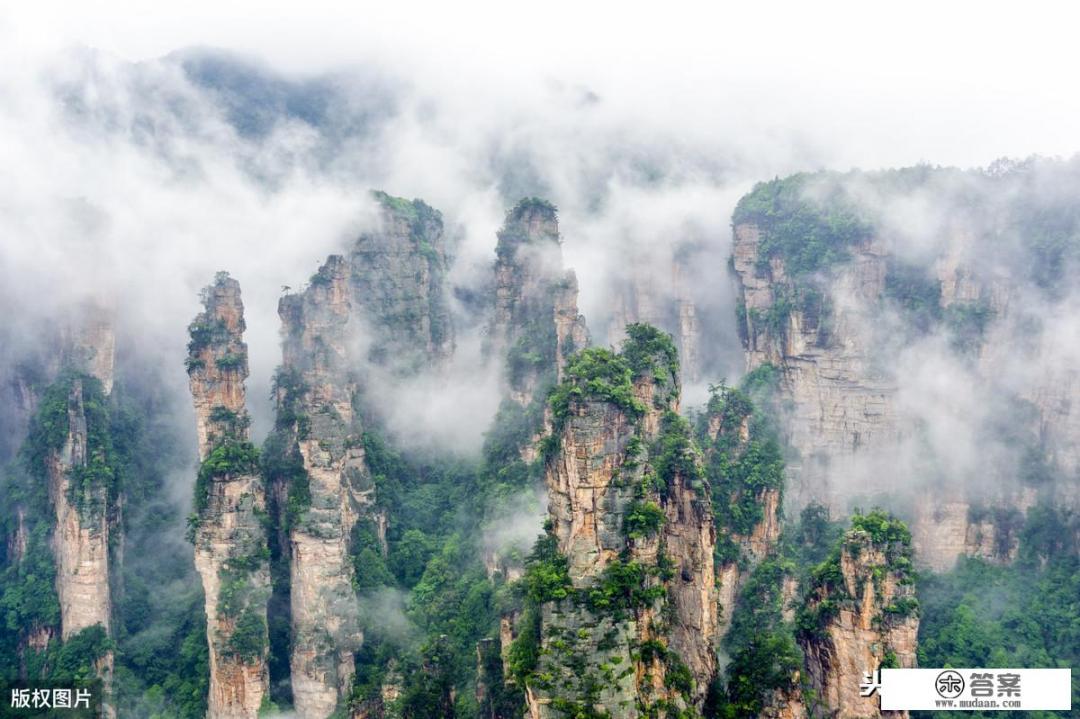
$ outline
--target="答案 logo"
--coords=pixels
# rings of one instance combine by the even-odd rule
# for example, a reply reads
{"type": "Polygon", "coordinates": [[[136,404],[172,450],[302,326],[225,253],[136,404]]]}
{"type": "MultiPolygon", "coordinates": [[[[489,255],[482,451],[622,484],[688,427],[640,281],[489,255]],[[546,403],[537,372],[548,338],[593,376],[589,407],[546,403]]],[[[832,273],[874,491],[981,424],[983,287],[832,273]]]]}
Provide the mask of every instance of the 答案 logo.
{"type": "Polygon", "coordinates": [[[935,688],[939,696],[948,699],[958,698],[963,691],[965,684],[963,677],[957,672],[952,670],[945,670],[938,675],[935,681],[935,688]]]}

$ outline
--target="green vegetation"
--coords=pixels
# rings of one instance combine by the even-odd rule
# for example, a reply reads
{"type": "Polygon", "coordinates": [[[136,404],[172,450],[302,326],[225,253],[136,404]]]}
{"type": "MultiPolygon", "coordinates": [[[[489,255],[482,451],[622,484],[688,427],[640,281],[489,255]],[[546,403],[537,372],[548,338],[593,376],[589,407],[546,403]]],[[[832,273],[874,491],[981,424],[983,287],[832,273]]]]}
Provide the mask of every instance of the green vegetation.
{"type": "Polygon", "coordinates": [[[641,376],[647,373],[652,374],[657,382],[677,382],[679,374],[679,364],[678,353],[671,335],[651,325],[643,323],[630,323],[625,328],[627,337],[622,346],[620,354],[628,364],[634,376],[641,376]]]}
{"type": "Polygon", "coordinates": [[[449,308],[444,285],[447,261],[443,251],[443,221],[441,213],[419,199],[407,200],[376,191],[371,194],[391,221],[375,232],[365,232],[359,237],[351,255],[351,282],[355,300],[373,310],[369,318],[377,335],[369,350],[369,359],[406,374],[414,371],[429,359],[427,348],[429,341],[437,352],[451,340],[452,328],[449,319],[449,308]],[[408,226],[405,239],[408,245],[392,252],[411,251],[411,256],[388,259],[386,242],[398,234],[402,223],[408,226]],[[403,285],[401,274],[386,271],[388,260],[394,267],[403,262],[401,269],[407,272],[413,285],[403,285]]]}
{"type": "Polygon", "coordinates": [[[801,277],[826,269],[849,258],[848,248],[868,237],[873,227],[858,206],[849,198],[835,175],[824,173],[813,175],[803,173],[758,184],[737,203],[733,218],[735,224],[753,223],[761,232],[760,255],[764,270],[770,258],[783,258],[786,273],[791,277],[801,277]]]}
{"type": "Polygon", "coordinates": [[[196,515],[201,515],[208,507],[210,487],[211,482],[217,478],[255,474],[259,471],[259,451],[251,442],[225,437],[210,453],[200,466],[196,481],[195,498],[196,515]]]}
{"type": "Polygon", "coordinates": [[[667,334],[647,324],[631,324],[626,327],[628,337],[618,354],[606,348],[593,347],[584,349],[570,356],[564,371],[564,379],[551,393],[549,400],[556,419],[562,421],[566,419],[574,402],[591,400],[611,403],[634,418],[640,417],[646,410],[634,392],[634,380],[649,373],[657,385],[668,388],[668,393],[658,395],[655,400],[658,408],[666,407],[677,394],[679,369],[677,353],[672,338],[667,334]]]}
{"type": "Polygon", "coordinates": [[[489,580],[482,564],[479,529],[475,519],[487,499],[484,489],[489,479],[475,463],[396,449],[384,438],[374,422],[368,424],[362,438],[366,461],[375,485],[377,506],[393,518],[387,530],[385,554],[373,522],[361,520],[354,529],[350,549],[356,571],[355,584],[362,608],[373,601],[379,607],[390,597],[400,597],[401,608],[384,610],[361,618],[366,640],[356,655],[357,673],[348,705],[354,708],[377,699],[391,663],[401,676],[402,694],[391,710],[404,717],[475,716],[478,709],[475,692],[477,641],[498,635],[498,606],[506,592],[505,584],[489,580]],[[387,611],[410,629],[391,630],[387,625],[387,611]]]}
{"type": "Polygon", "coordinates": [[[556,206],[547,200],[537,197],[528,197],[522,199],[512,208],[507,212],[507,221],[514,220],[518,220],[527,212],[537,210],[554,215],[558,210],[556,206]]]}
{"type": "Polygon", "coordinates": [[[263,657],[267,647],[267,627],[266,620],[262,613],[248,606],[237,618],[235,627],[224,645],[225,650],[237,655],[244,661],[251,662],[263,657]]]}
{"type": "Polygon", "coordinates": [[[656,502],[635,500],[628,509],[624,522],[624,530],[628,537],[636,539],[655,535],[661,528],[665,519],[664,512],[656,502]]]}
{"type": "MultiPolygon", "coordinates": [[[[557,208],[551,203],[538,197],[529,197],[521,200],[506,213],[503,227],[498,233],[498,241],[496,247],[496,254],[499,261],[504,263],[512,261],[515,255],[517,247],[528,240],[527,228],[524,222],[526,215],[533,212],[538,212],[553,220],[557,220],[557,208]]],[[[553,237],[553,241],[558,241],[558,237],[553,237]]]]}
{"type": "MultiPolygon", "coordinates": [[[[862,551],[871,547],[883,552],[885,564],[871,569],[873,581],[880,582],[886,572],[893,574],[900,585],[912,584],[915,580],[912,565],[911,535],[905,523],[879,508],[864,514],[857,511],[851,518],[851,527],[835,545],[827,558],[813,567],[808,577],[807,588],[808,601],[799,612],[796,621],[799,634],[808,640],[817,636],[840,609],[843,602],[855,602],[856,598],[849,595],[841,569],[841,554],[845,552],[857,559],[862,551]]],[[[919,607],[917,600],[912,597],[900,597],[892,604],[883,608],[883,619],[902,619],[917,612],[919,607]]]]}
{"type": "Polygon", "coordinates": [[[227,353],[215,359],[215,364],[219,369],[228,370],[233,370],[238,369],[244,366],[246,362],[246,355],[238,353],[227,353]]]}
{"type": "Polygon", "coordinates": [[[607,565],[601,574],[600,581],[597,586],[582,591],[577,599],[584,602],[591,612],[610,616],[620,622],[628,611],[652,606],[659,599],[665,596],[666,591],[663,585],[648,579],[659,575],[659,567],[647,566],[623,556],[607,565]]]}
{"type": "Polygon", "coordinates": [[[928,332],[940,322],[942,314],[941,305],[941,286],[938,280],[930,274],[930,268],[890,258],[887,263],[885,279],[884,296],[894,302],[904,313],[908,322],[920,333],[928,332]]]}
{"type": "Polygon", "coordinates": [[[765,330],[774,339],[782,339],[787,332],[789,318],[796,309],[804,316],[804,328],[817,330],[819,344],[828,343],[832,307],[825,286],[828,271],[851,257],[850,248],[869,239],[874,230],[874,224],[860,206],[850,198],[838,175],[820,173],[811,175],[803,174],[759,183],[735,205],[732,221],[738,226],[749,222],[760,231],[756,271],[761,277],[769,273],[772,259],[782,260],[786,282],[774,284],[772,301],[766,310],[738,308],[738,325],[744,342],[750,341],[750,327],[746,323],[747,317],[755,331],[765,330]]]}
{"type": "Polygon", "coordinates": [[[660,435],[650,454],[654,468],[660,481],[659,489],[661,497],[667,497],[669,492],[674,486],[677,478],[681,478],[686,485],[702,493],[705,489],[705,474],[702,468],[700,454],[695,443],[691,426],[687,420],[671,410],[667,410],[662,417],[660,435]]]}
{"type": "Polygon", "coordinates": [[[5,681],[21,676],[83,686],[95,680],[94,661],[110,650],[115,655],[114,689],[119,715],[195,719],[205,716],[208,669],[202,590],[189,559],[172,542],[183,520],[166,491],[166,478],[186,470],[189,450],[184,437],[176,436],[172,423],[160,420],[175,411],[163,388],[167,385],[144,368],[151,379],[138,387],[119,382],[107,399],[94,379],[65,373],[43,390],[38,410],[15,463],[10,467],[1,493],[9,501],[0,511],[4,536],[11,536],[21,517],[28,541],[20,562],[0,551],[0,676],[5,681]],[[55,519],[49,500],[45,458],[60,448],[67,437],[69,396],[75,379],[81,382],[91,459],[97,457],[101,465],[77,476],[73,499],[94,498],[91,511],[108,510],[110,501],[123,492],[124,514],[109,517],[112,526],[110,551],[115,551],[122,535],[125,546],[141,548],[139,552],[126,551],[124,563],[114,563],[114,619],[111,640],[99,625],[59,642],[59,605],[55,590],[55,568],[49,540],[55,519]],[[29,633],[48,629],[54,637],[42,651],[20,649],[29,633]]]}
{"type": "MultiPolygon", "coordinates": [[[[920,666],[945,667],[1075,667],[1080,665],[1080,567],[1075,540],[1078,523],[1076,516],[1048,505],[1038,505],[1030,510],[1020,534],[1019,558],[1011,565],[998,566],[977,558],[961,558],[954,570],[942,575],[925,574],[919,577],[920,619],[918,658],[920,666]]],[[[1073,674],[1073,704],[1080,695],[1080,678],[1073,674]]],[[[1021,715],[1050,719],[1051,712],[1028,712],[1021,715]]],[[[960,719],[960,712],[932,715],[960,719]]],[[[964,716],[989,717],[989,714],[964,712],[964,716]]]]}
{"type": "Polygon", "coordinates": [[[208,347],[228,340],[229,336],[228,329],[222,319],[206,320],[201,317],[191,323],[188,328],[190,339],[187,347],[190,360],[188,366],[189,372],[193,369],[192,364],[198,362],[197,355],[208,347]]]}
{"type": "MultiPolygon", "coordinates": [[[[784,464],[781,447],[771,420],[761,411],[756,410],[749,393],[753,393],[765,399],[775,385],[775,369],[766,364],[747,377],[743,384],[746,391],[720,384],[712,387],[706,413],[698,418],[698,440],[705,449],[707,478],[712,492],[714,515],[720,535],[748,536],[764,517],[763,492],[779,491],[783,488],[784,464]],[[717,431],[714,437],[707,436],[710,419],[716,422],[717,431]]],[[[724,548],[724,543],[718,543],[718,548],[724,548]]]]}
{"type": "Polygon", "coordinates": [[[769,695],[775,691],[783,692],[800,688],[795,681],[795,672],[803,669],[803,656],[795,640],[796,627],[783,619],[784,602],[783,587],[786,580],[797,579],[803,586],[809,581],[808,568],[821,561],[840,538],[840,524],[830,522],[825,508],[811,504],[802,511],[798,523],[787,526],[776,551],[763,559],[752,571],[739,593],[731,627],[722,644],[731,659],[725,674],[709,691],[704,716],[725,719],[759,716],[769,695]]]}
{"type": "Polygon", "coordinates": [[[587,348],[573,355],[566,366],[564,381],[552,392],[550,402],[556,418],[562,420],[569,416],[572,402],[592,400],[609,402],[634,417],[642,415],[645,409],[634,394],[632,368],[626,359],[609,350],[601,348],[587,348]]]}
{"type": "Polygon", "coordinates": [[[539,378],[541,385],[549,385],[554,382],[554,369],[556,362],[557,341],[554,324],[549,316],[542,315],[527,322],[516,341],[512,344],[507,353],[508,376],[512,387],[522,389],[527,386],[527,380],[531,378],[539,378]]]}
{"type": "Polygon", "coordinates": [[[958,351],[970,353],[976,351],[981,344],[986,329],[994,316],[993,310],[985,303],[954,303],[945,308],[943,315],[945,324],[950,333],[953,347],[958,351]]]}
{"type": "MultiPolygon", "coordinates": [[[[101,516],[107,509],[106,503],[119,492],[117,460],[113,447],[112,423],[99,382],[90,377],[65,372],[42,393],[41,399],[15,463],[6,470],[2,487],[5,505],[0,513],[0,527],[6,537],[25,536],[25,545],[19,557],[6,555],[12,545],[5,541],[0,553],[0,677],[14,677],[20,674],[20,647],[28,635],[36,631],[54,630],[59,626],[60,610],[55,588],[56,569],[50,539],[55,517],[49,497],[48,460],[61,450],[68,436],[69,405],[80,398],[86,420],[87,440],[87,461],[85,466],[75,466],[70,474],[68,499],[84,518],[101,516]],[[81,392],[74,394],[75,385],[81,387],[81,392]]],[[[54,667],[56,644],[52,642],[38,660],[41,667],[54,667]]]]}

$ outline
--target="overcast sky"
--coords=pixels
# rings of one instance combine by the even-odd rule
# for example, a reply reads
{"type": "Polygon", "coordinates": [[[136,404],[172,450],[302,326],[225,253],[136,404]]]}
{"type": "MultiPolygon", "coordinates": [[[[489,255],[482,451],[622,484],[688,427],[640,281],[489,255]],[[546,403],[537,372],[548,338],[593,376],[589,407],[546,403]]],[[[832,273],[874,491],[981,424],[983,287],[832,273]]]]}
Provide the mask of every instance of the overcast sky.
{"type": "MultiPolygon", "coordinates": [[[[39,0],[1,10],[5,44],[21,53],[48,51],[71,44],[88,45],[133,61],[157,57],[184,46],[205,45],[229,48],[263,58],[282,70],[307,73],[347,65],[377,65],[412,76],[418,85],[449,89],[464,102],[491,103],[515,93],[535,93],[537,82],[579,82],[647,122],[686,121],[690,115],[700,132],[731,133],[754,128],[761,137],[801,148],[802,163],[869,167],[924,162],[981,166],[1002,155],[1072,155],[1077,148],[1076,130],[1080,104],[1074,73],[1080,63],[1076,16],[1065,3],[909,2],[891,4],[860,2],[619,3],[611,2],[334,2],[315,0],[298,3],[194,1],[152,4],[119,0],[75,3],[39,0]]],[[[791,156],[787,147],[777,154],[779,172],[791,156]]]]}
{"type": "Polygon", "coordinates": [[[603,344],[613,295],[633,253],[646,266],[665,268],[680,241],[702,237],[710,252],[691,262],[698,309],[713,308],[714,343],[727,349],[716,375],[735,376],[742,364],[730,309],[734,299],[723,270],[729,247],[731,208],[755,181],[802,170],[894,167],[919,163],[981,167],[1002,156],[1072,156],[1080,147],[1075,14],[1047,4],[905,3],[772,3],[458,2],[233,2],[198,0],[166,3],[40,0],[0,2],[0,301],[35,306],[50,298],[57,307],[81,293],[114,294],[128,312],[143,311],[136,334],[161,337],[163,357],[183,392],[182,347],[187,323],[197,310],[197,292],[219,268],[231,269],[246,289],[255,398],[266,397],[272,368],[279,362],[276,299],[282,285],[297,285],[352,232],[366,186],[424,199],[443,211],[458,241],[454,280],[470,287],[489,277],[497,228],[508,200],[495,190],[507,169],[538,175],[542,192],[560,206],[566,262],[579,271],[581,308],[603,344]],[[401,104],[393,121],[375,131],[372,144],[340,153],[348,173],[308,174],[303,159],[313,144],[308,128],[285,124],[262,144],[251,145],[220,123],[210,95],[194,91],[165,62],[129,67],[191,46],[227,49],[294,76],[341,71],[385,81],[401,104]],[[90,109],[86,129],[65,120],[55,82],[69,80],[90,109]],[[246,171],[252,163],[279,180],[271,194],[246,171]],[[153,128],[156,143],[141,140],[124,125],[153,128]],[[171,112],[175,101],[191,111],[182,121],[171,112]]]}

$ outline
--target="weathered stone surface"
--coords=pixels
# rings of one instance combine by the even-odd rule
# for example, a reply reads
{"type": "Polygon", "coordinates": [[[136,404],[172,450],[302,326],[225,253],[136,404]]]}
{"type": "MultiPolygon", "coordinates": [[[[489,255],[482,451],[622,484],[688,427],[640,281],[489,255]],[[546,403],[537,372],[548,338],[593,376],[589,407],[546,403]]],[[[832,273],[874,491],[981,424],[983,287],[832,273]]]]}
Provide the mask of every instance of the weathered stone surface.
{"type": "MultiPolygon", "coordinates": [[[[778,368],[785,439],[792,450],[788,465],[788,503],[795,508],[816,500],[830,507],[837,517],[847,511],[853,498],[908,493],[914,479],[925,479],[940,458],[918,443],[925,430],[926,397],[904,394],[912,380],[897,369],[896,354],[905,350],[901,337],[914,331],[890,307],[885,291],[889,263],[896,261],[892,240],[874,235],[849,247],[849,259],[828,268],[810,280],[828,299],[822,304],[791,302],[790,311],[775,311],[781,298],[797,297],[798,283],[788,276],[783,259],[761,257],[762,230],[753,223],[735,226],[732,265],[735,273],[748,371],[768,363],[778,368]]],[[[951,307],[977,308],[991,317],[981,337],[964,357],[954,348],[951,360],[974,390],[989,398],[1012,397],[1013,407],[994,412],[1011,414],[1010,431],[1040,448],[1055,468],[1068,475],[1079,465],[1076,437],[1080,437],[1080,386],[1073,371],[1038,373],[1039,357],[1063,357],[1059,337],[1031,330],[1032,318],[1024,312],[1022,279],[980,264],[977,248],[985,238],[959,220],[950,225],[926,276],[940,291],[940,312],[947,317],[951,307]]],[[[960,553],[991,557],[1009,553],[1009,539],[993,540],[990,527],[969,529],[966,517],[973,502],[1025,510],[1029,505],[1017,483],[1017,451],[987,446],[983,457],[970,458],[933,480],[933,495],[916,485],[912,528],[919,562],[940,571],[951,567],[960,553]]],[[[958,420],[957,431],[979,437],[987,430],[973,417],[958,420]]],[[[943,345],[935,355],[951,351],[943,345]]]]}
{"type": "Polygon", "coordinates": [[[107,303],[100,301],[86,301],[75,311],[73,321],[66,329],[63,346],[65,364],[76,368],[100,380],[105,395],[111,394],[114,381],[116,344],[114,322],[114,311],[107,303]]]}
{"type": "Polygon", "coordinates": [[[667,259],[657,267],[657,259],[641,255],[628,255],[624,259],[627,266],[623,267],[615,287],[611,321],[607,335],[607,343],[615,347],[625,339],[625,326],[635,323],[645,323],[667,330],[674,338],[679,352],[682,380],[688,383],[701,380],[701,359],[700,355],[701,331],[698,321],[697,305],[686,277],[687,273],[678,258],[667,259]]]}
{"type": "Polygon", "coordinates": [[[353,567],[348,551],[351,533],[359,515],[367,510],[373,499],[374,488],[364,462],[359,421],[352,406],[358,380],[350,373],[349,332],[353,310],[347,261],[341,256],[331,256],[302,294],[283,296],[278,309],[284,325],[282,376],[290,376],[291,389],[278,384],[278,411],[294,417],[291,437],[302,458],[310,500],[289,531],[290,555],[292,650],[290,661],[295,708],[301,719],[326,719],[349,689],[354,669],[353,653],[362,641],[352,583],[353,567]]]}
{"type": "Polygon", "coordinates": [[[195,408],[200,460],[203,464],[197,489],[206,495],[196,498],[198,524],[194,531],[195,563],[204,587],[210,666],[208,716],[212,719],[250,719],[256,716],[268,691],[266,603],[269,597],[269,575],[266,533],[260,517],[265,513],[266,501],[264,483],[250,462],[221,473],[207,471],[207,465],[216,461],[215,451],[228,446],[246,446],[251,453],[244,385],[248,373],[247,348],[242,338],[245,329],[239,283],[222,273],[203,293],[204,310],[192,324],[192,341],[189,347],[189,380],[195,408]],[[237,648],[238,630],[244,637],[245,649],[237,648]]]}
{"type": "Polygon", "coordinates": [[[523,405],[530,404],[538,390],[555,382],[569,354],[588,345],[589,339],[583,317],[577,311],[577,281],[574,273],[563,269],[560,238],[555,208],[542,200],[528,199],[522,201],[508,212],[504,226],[499,230],[495,268],[495,300],[493,316],[488,336],[487,354],[497,359],[506,358],[511,398],[523,405]]]}
{"type": "MultiPolygon", "coordinates": [[[[639,417],[607,401],[585,398],[571,401],[568,414],[557,427],[558,449],[545,462],[551,532],[560,553],[567,558],[570,583],[585,595],[600,585],[613,565],[645,567],[643,584],[637,591],[661,590],[654,598],[618,611],[601,611],[575,598],[543,604],[541,624],[542,651],[539,667],[525,689],[531,717],[558,717],[569,706],[591,705],[615,717],[637,717],[650,707],[700,707],[710,681],[716,672],[717,599],[713,560],[715,534],[708,488],[699,474],[688,476],[676,469],[661,492],[644,479],[657,471],[649,449],[660,438],[664,412],[678,409],[678,384],[661,362],[655,374],[648,371],[634,381],[634,393],[644,411],[639,417]],[[626,528],[627,515],[635,502],[649,502],[664,515],[657,530],[629,535],[626,528]],[[682,670],[691,678],[683,688],[670,678],[682,670]]],[[[687,461],[701,462],[696,455],[687,461]]]]}
{"type": "Polygon", "coordinates": [[[349,254],[352,312],[364,321],[370,333],[369,359],[407,373],[423,367],[436,366],[450,359],[454,348],[454,336],[444,282],[448,266],[441,214],[420,200],[409,201],[377,192],[372,194],[380,208],[376,226],[358,237],[349,254]]]}
{"type": "Polygon", "coordinates": [[[874,543],[865,531],[854,528],[846,534],[840,556],[841,586],[821,585],[813,589],[807,607],[810,612],[825,612],[820,626],[811,634],[803,633],[799,636],[810,681],[818,696],[836,719],[851,719],[879,715],[877,697],[861,697],[859,685],[865,672],[870,671],[886,662],[898,667],[916,667],[916,645],[919,621],[916,612],[895,609],[914,598],[914,583],[900,562],[899,547],[874,543]],[[832,612],[826,609],[829,604],[836,605],[832,612]]]}
{"type": "MultiPolygon", "coordinates": [[[[727,528],[721,528],[721,532],[738,547],[742,559],[718,560],[715,568],[719,605],[718,621],[716,626],[718,643],[727,633],[730,628],[739,592],[754,566],[774,550],[780,535],[780,514],[781,492],[779,488],[764,488],[757,495],[754,500],[762,509],[762,518],[744,535],[727,528]]],[[[706,418],[705,458],[707,462],[711,460],[725,431],[719,414],[711,413],[706,418]]],[[[739,456],[744,452],[751,439],[750,416],[745,416],[730,430],[734,435],[733,456],[739,456]]],[[[737,502],[738,496],[731,496],[728,501],[737,502]]]]}
{"type": "Polygon", "coordinates": [[[69,501],[72,494],[71,480],[73,471],[88,463],[87,420],[83,405],[84,395],[82,379],[73,379],[68,398],[68,432],[62,450],[47,459],[50,495],[56,514],[56,524],[53,538],[57,567],[56,584],[60,602],[62,637],[66,639],[84,629],[99,624],[109,631],[111,607],[109,577],[109,526],[107,508],[107,488],[101,484],[91,487],[92,496],[79,498],[81,506],[75,506],[69,501]]]}
{"type": "Polygon", "coordinates": [[[874,317],[884,287],[886,251],[882,244],[870,240],[854,250],[852,262],[837,269],[828,282],[834,299],[827,330],[820,315],[795,309],[789,313],[782,328],[771,327],[765,320],[778,295],[795,293],[782,261],[774,257],[760,273],[759,249],[762,233],[755,225],[736,225],[733,264],[737,279],[748,371],[770,362],[780,371],[780,388],[790,409],[783,426],[787,439],[796,452],[788,466],[788,495],[796,507],[815,500],[841,511],[846,510],[845,488],[832,485],[836,475],[850,473],[849,462],[858,449],[897,441],[899,436],[894,407],[895,383],[879,371],[872,360],[873,338],[866,335],[866,328],[875,326],[874,317]]]}

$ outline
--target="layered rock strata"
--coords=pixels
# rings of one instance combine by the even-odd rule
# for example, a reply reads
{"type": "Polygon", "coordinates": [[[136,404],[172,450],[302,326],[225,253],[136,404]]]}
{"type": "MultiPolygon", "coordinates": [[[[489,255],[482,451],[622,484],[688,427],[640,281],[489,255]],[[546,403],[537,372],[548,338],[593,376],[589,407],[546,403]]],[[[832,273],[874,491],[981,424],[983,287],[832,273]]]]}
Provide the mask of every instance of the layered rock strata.
{"type": "Polygon", "coordinates": [[[446,242],[441,214],[419,199],[410,201],[374,191],[373,197],[379,209],[373,228],[359,234],[348,255],[350,289],[353,314],[367,325],[364,340],[368,347],[368,358],[377,364],[390,366],[398,372],[407,374],[421,369],[440,366],[450,359],[454,348],[454,336],[444,280],[448,267],[446,242]]]}
{"type": "Polygon", "coordinates": [[[844,536],[839,554],[816,573],[800,618],[798,639],[804,653],[808,679],[817,697],[837,719],[849,719],[879,715],[878,697],[862,697],[859,686],[866,672],[872,672],[879,666],[908,668],[916,666],[916,646],[919,623],[911,568],[909,539],[899,523],[871,525],[871,532],[857,525],[844,536]]]}
{"type": "Polygon", "coordinates": [[[200,467],[196,490],[192,537],[195,547],[195,565],[202,579],[205,597],[210,673],[208,716],[214,719],[250,719],[256,716],[268,692],[266,604],[270,593],[267,540],[264,522],[266,508],[265,485],[259,473],[257,452],[250,442],[244,383],[248,373],[247,347],[242,338],[245,328],[239,283],[222,272],[203,293],[204,311],[192,322],[187,366],[195,410],[200,467]]]}
{"type": "Polygon", "coordinates": [[[563,269],[558,220],[555,208],[543,200],[525,199],[510,210],[498,237],[495,271],[495,303],[487,350],[491,358],[506,358],[510,396],[521,405],[528,405],[541,388],[545,389],[555,382],[567,357],[586,346],[589,340],[583,317],[577,311],[577,281],[574,273],[563,269]]]}
{"type": "MultiPolygon", "coordinates": [[[[715,535],[708,489],[689,430],[677,416],[678,384],[674,345],[650,358],[639,366],[631,387],[635,403],[625,404],[571,390],[569,404],[556,410],[557,449],[547,457],[545,474],[549,496],[550,533],[557,555],[565,558],[568,583],[566,598],[544,602],[540,608],[540,661],[526,688],[530,717],[556,717],[567,711],[604,711],[613,717],[636,717],[653,712],[699,707],[716,668],[715,647],[717,612],[713,558],[715,535]]],[[[562,388],[587,386],[587,381],[572,366],[562,388]]],[[[632,333],[627,346],[643,338],[632,333]]]]}
{"type": "Polygon", "coordinates": [[[303,293],[282,297],[278,308],[284,327],[283,360],[276,386],[279,428],[286,432],[287,453],[298,458],[301,472],[291,478],[287,489],[288,505],[292,646],[290,662],[293,695],[297,714],[304,719],[326,719],[349,691],[354,670],[354,653],[362,641],[352,580],[354,568],[348,549],[353,528],[360,516],[371,512],[375,488],[365,465],[360,423],[354,404],[359,385],[351,369],[349,341],[353,311],[349,264],[342,256],[331,256],[303,293]]]}

